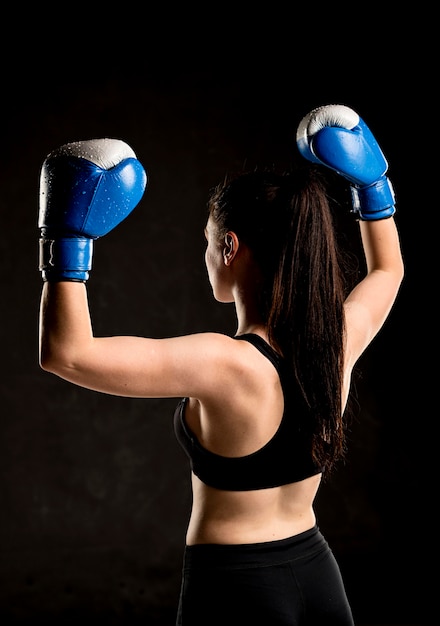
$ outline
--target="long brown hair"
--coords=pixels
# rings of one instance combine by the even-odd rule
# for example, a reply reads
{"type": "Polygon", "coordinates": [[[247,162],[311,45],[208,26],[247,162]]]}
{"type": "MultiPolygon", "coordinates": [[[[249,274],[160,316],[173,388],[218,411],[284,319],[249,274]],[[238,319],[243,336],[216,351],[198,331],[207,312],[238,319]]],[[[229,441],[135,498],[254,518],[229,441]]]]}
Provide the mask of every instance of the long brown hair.
{"type": "Polygon", "coordinates": [[[208,203],[209,214],[215,221],[221,238],[231,229],[249,246],[262,273],[262,286],[260,296],[260,313],[267,330],[270,343],[290,365],[313,420],[313,435],[312,454],[317,464],[328,470],[345,454],[345,432],[341,393],[342,386],[344,325],[343,304],[346,293],[341,253],[338,246],[333,216],[324,179],[316,166],[307,164],[293,171],[277,173],[272,169],[257,169],[228,177],[212,191],[208,203]]]}

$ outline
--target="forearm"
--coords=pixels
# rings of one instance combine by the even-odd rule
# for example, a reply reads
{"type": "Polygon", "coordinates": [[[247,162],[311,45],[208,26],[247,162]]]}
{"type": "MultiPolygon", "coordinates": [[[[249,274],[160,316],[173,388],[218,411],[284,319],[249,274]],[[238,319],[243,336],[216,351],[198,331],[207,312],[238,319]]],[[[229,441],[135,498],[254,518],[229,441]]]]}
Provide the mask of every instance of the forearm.
{"type": "Polygon", "coordinates": [[[92,368],[102,366],[100,359],[92,359],[95,344],[90,317],[86,287],[92,265],[93,244],[95,240],[107,234],[129,215],[142,197],[147,183],[146,173],[131,147],[123,141],[114,139],[98,139],[67,144],[50,153],[43,163],[40,180],[40,203],[38,225],[40,229],[40,254],[39,265],[44,283],[41,300],[40,315],[40,363],[42,368],[69,379],[73,378],[81,384],[85,384],[92,368]],[[81,376],[71,376],[74,371],[81,372],[81,376]]]}
{"type": "Polygon", "coordinates": [[[39,340],[40,364],[43,369],[56,372],[61,367],[68,367],[76,361],[75,355],[85,350],[93,340],[93,335],[87,297],[86,284],[79,282],[65,282],[44,283],[41,296],[39,340]]]}
{"type": "Polygon", "coordinates": [[[383,325],[389,314],[398,294],[404,273],[404,268],[397,229],[393,217],[375,221],[360,221],[360,229],[367,269],[365,277],[355,286],[346,299],[345,308],[347,335],[347,343],[346,354],[347,362],[353,365],[378,332],[383,325]]]}
{"type": "Polygon", "coordinates": [[[362,244],[368,273],[377,270],[388,272],[393,275],[400,281],[403,276],[404,268],[398,232],[395,221],[393,216],[389,218],[375,221],[359,221],[362,244]]]}

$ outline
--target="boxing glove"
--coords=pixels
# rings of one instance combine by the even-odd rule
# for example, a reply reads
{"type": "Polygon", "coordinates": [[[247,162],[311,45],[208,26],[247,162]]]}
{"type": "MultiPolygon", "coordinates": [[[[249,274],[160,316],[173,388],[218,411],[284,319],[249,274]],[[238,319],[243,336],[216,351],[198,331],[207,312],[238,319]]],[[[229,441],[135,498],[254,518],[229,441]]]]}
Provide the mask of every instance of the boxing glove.
{"type": "Polygon", "coordinates": [[[40,259],[39,268],[45,281],[67,280],[84,282],[88,280],[92,262],[94,240],[108,233],[127,217],[140,201],[147,185],[147,175],[131,147],[121,140],[105,138],[68,143],[50,153],[46,158],[41,169],[38,226],[40,230],[40,259]]]}
{"type": "Polygon", "coordinates": [[[388,164],[371,131],[355,111],[343,105],[326,105],[314,109],[303,118],[298,126],[296,139],[299,152],[309,161],[326,166],[346,178],[350,183],[353,211],[357,218],[363,220],[378,220],[390,217],[395,213],[395,198],[392,185],[387,176],[388,164]]]}

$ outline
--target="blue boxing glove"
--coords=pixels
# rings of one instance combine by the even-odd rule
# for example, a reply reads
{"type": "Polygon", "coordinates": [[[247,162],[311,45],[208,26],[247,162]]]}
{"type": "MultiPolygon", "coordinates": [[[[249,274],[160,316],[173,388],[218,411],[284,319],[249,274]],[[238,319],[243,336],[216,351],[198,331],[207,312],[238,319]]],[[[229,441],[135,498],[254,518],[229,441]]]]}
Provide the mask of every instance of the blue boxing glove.
{"type": "Polygon", "coordinates": [[[93,241],[109,232],[131,213],[143,196],[147,183],[147,175],[131,147],[121,140],[107,138],[75,142],[64,145],[50,153],[43,163],[40,179],[40,197],[38,227],[41,231],[39,268],[45,281],[87,281],[92,264],[93,241]]]}
{"type": "Polygon", "coordinates": [[[328,167],[344,177],[350,182],[354,215],[361,220],[378,220],[391,217],[395,212],[395,198],[391,183],[387,177],[388,163],[370,130],[355,111],[343,105],[326,105],[314,109],[303,118],[298,126],[296,138],[298,148],[301,154],[308,160],[328,167]]]}

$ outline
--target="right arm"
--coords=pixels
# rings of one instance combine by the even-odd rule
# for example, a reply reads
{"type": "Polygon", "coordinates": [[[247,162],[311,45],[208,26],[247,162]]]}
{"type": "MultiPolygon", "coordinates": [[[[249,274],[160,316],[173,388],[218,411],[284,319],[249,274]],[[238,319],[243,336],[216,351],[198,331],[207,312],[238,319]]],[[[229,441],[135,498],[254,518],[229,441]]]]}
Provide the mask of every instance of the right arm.
{"type": "Polygon", "coordinates": [[[94,336],[86,287],[91,267],[94,240],[106,234],[131,212],[142,197],[146,184],[146,174],[131,148],[119,140],[101,139],[67,144],[50,154],[43,164],[40,187],[40,211],[38,223],[41,232],[40,247],[40,268],[43,280],[40,310],[40,364],[43,369],[82,387],[109,394],[132,397],[175,397],[190,396],[202,400],[225,397],[239,378],[242,370],[242,346],[226,335],[215,333],[203,333],[160,339],[132,336],[94,336]]]}
{"type": "Polygon", "coordinates": [[[228,386],[237,380],[240,362],[232,359],[237,342],[228,336],[216,333],[203,333],[160,339],[135,336],[96,336],[93,331],[87,296],[86,285],[80,282],[61,281],[53,282],[48,281],[43,284],[40,309],[40,365],[43,369],[79,386],[107,394],[129,397],[174,397],[193,396],[201,399],[227,394],[228,386]]]}

